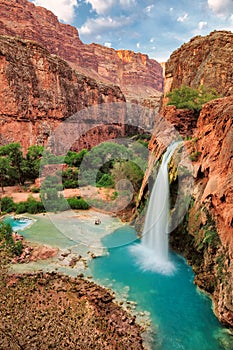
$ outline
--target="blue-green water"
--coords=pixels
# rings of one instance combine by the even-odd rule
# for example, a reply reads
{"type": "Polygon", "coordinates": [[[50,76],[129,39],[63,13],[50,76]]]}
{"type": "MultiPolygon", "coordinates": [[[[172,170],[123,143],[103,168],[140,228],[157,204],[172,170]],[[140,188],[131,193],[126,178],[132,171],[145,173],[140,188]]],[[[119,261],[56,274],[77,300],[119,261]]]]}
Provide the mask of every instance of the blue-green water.
{"type": "Polygon", "coordinates": [[[224,328],[220,325],[211,308],[211,300],[204,294],[198,291],[193,282],[194,275],[191,268],[188,266],[183,258],[175,254],[171,254],[171,258],[176,267],[176,272],[171,276],[167,276],[157,273],[145,272],[141,271],[134,258],[128,248],[132,245],[118,246],[119,240],[122,235],[128,238],[125,240],[129,242],[135,238],[135,231],[131,228],[124,227],[115,231],[113,234],[104,238],[103,243],[106,247],[116,247],[114,248],[109,248],[109,255],[100,258],[93,261],[90,267],[92,271],[94,278],[103,284],[106,283],[106,278],[112,283],[112,287],[116,292],[121,293],[121,289],[125,286],[129,286],[129,299],[136,301],[141,310],[150,311],[152,323],[157,333],[154,337],[153,349],[168,350],[184,349],[185,350],[209,350],[232,349],[229,343],[231,339],[224,328]]]}
{"type": "Polygon", "coordinates": [[[28,218],[23,218],[13,219],[15,218],[11,216],[7,216],[9,217],[4,218],[4,222],[10,224],[14,232],[23,230],[29,226],[33,223],[33,220],[32,220],[28,218]]]}
{"type": "MultiPolygon", "coordinates": [[[[109,255],[94,259],[90,264],[90,268],[94,278],[98,282],[103,285],[109,286],[119,294],[123,294],[124,287],[129,287],[128,298],[136,302],[138,306],[138,311],[149,311],[152,324],[152,328],[155,332],[153,338],[152,350],[175,350],[179,349],[190,350],[233,350],[233,345],[232,338],[218,321],[213,312],[211,306],[211,300],[204,294],[198,291],[193,282],[194,275],[191,268],[188,266],[183,258],[176,254],[171,254],[171,258],[176,268],[174,275],[168,276],[157,273],[145,272],[140,269],[135,258],[130,251],[130,247],[137,242],[136,234],[133,228],[125,227],[115,230],[111,235],[107,235],[103,240],[103,245],[109,249],[109,255]]],[[[8,217],[3,220],[9,222],[14,230],[24,229],[23,234],[25,238],[49,244],[64,247],[72,246],[74,243],[60,233],[55,228],[42,218],[38,217],[30,229],[25,229],[27,225],[31,223],[23,220],[15,220],[11,217],[8,217]]]]}

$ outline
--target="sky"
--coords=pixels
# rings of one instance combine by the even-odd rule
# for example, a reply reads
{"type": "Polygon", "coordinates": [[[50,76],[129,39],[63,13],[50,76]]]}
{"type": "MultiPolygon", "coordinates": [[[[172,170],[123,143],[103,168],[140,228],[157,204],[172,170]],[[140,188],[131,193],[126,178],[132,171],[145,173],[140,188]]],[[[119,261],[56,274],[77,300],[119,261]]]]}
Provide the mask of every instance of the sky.
{"type": "Polygon", "coordinates": [[[80,38],[84,43],[96,43],[117,49],[127,49],[148,54],[150,58],[153,58],[160,62],[166,61],[173,51],[196,35],[206,35],[215,30],[228,30],[233,31],[233,0],[29,0],[35,4],[42,6],[52,11],[58,18],[62,22],[70,24],[74,26],[78,29],[80,38]]]}

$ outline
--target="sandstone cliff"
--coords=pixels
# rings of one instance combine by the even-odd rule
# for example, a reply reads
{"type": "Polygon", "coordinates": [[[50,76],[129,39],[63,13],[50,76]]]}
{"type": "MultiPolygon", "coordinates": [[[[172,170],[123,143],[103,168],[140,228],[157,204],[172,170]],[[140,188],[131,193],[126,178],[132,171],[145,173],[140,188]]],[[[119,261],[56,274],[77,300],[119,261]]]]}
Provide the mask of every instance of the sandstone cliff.
{"type": "Polygon", "coordinates": [[[233,96],[212,101],[204,106],[199,117],[197,125],[197,129],[192,140],[188,142],[190,149],[190,155],[193,160],[194,172],[194,179],[193,198],[190,206],[188,219],[171,234],[171,243],[175,249],[184,254],[188,259],[192,265],[196,275],[195,282],[202,288],[211,294],[215,303],[215,311],[220,320],[225,324],[233,328],[233,302],[232,298],[233,288],[233,209],[232,205],[233,197],[233,177],[232,173],[233,165],[233,96]]]}
{"type": "Polygon", "coordinates": [[[165,72],[165,94],[175,88],[179,88],[182,84],[190,86],[194,88],[203,85],[209,88],[214,88],[217,92],[223,96],[233,94],[232,78],[233,64],[233,33],[226,31],[215,31],[206,36],[196,36],[187,43],[183,45],[171,55],[169,59],[166,63],[165,72]]]}
{"type": "Polygon", "coordinates": [[[124,50],[114,51],[116,50],[94,44],[88,45],[83,44],[79,38],[77,29],[69,25],[59,23],[57,17],[51,12],[41,7],[38,7],[26,0],[0,0],[0,34],[18,37],[35,41],[40,43],[48,49],[50,53],[57,55],[69,62],[73,68],[86,75],[101,81],[119,85],[129,101],[136,100],[143,104],[150,105],[157,108],[160,103],[161,92],[163,89],[163,83],[162,68],[156,60],[149,59],[147,55],[124,50]]]}
{"type": "MultiPolygon", "coordinates": [[[[0,138],[1,144],[12,142],[20,142],[24,149],[33,144],[44,144],[54,128],[58,126],[62,121],[86,107],[101,104],[107,105],[113,102],[125,102],[125,99],[119,87],[96,82],[96,81],[72,70],[70,66],[64,61],[58,57],[50,54],[47,49],[34,42],[0,36],[0,93],[1,97],[0,108],[0,138]]],[[[125,131],[121,128],[117,128],[115,136],[113,128],[108,131],[106,126],[104,134],[98,136],[98,141],[93,134],[89,133],[89,139],[86,140],[86,147],[94,144],[104,139],[113,138],[125,131]]],[[[88,125],[88,113],[78,121],[78,125],[88,125]]],[[[122,118],[122,111],[114,111],[120,114],[114,116],[113,121],[124,122],[122,118]]],[[[92,110],[91,117],[93,121],[98,120],[99,116],[95,115],[95,110],[92,110]]],[[[111,122],[111,115],[107,121],[111,122]]]]}

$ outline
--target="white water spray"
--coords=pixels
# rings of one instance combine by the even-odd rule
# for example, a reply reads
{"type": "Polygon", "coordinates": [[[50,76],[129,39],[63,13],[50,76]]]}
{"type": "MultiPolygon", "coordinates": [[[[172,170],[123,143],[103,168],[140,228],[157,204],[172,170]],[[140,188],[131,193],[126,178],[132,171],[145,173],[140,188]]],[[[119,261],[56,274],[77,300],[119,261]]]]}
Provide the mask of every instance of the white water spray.
{"type": "Polygon", "coordinates": [[[168,167],[169,162],[174,152],[178,145],[178,143],[172,143],[167,149],[164,155],[150,198],[146,215],[144,228],[141,243],[130,248],[132,253],[136,256],[138,263],[143,270],[158,272],[164,274],[171,274],[175,269],[174,265],[169,259],[168,225],[169,219],[169,190],[168,167]]]}

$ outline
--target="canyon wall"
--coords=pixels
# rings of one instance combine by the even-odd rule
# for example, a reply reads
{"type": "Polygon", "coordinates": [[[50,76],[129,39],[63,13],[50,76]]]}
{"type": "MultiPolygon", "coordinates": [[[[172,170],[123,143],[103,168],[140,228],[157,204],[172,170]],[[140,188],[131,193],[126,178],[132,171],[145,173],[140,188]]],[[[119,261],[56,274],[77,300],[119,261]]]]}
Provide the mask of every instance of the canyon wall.
{"type": "Polygon", "coordinates": [[[95,44],[85,45],[80,39],[77,29],[69,25],[60,23],[57,18],[53,13],[26,0],[0,0],[0,35],[16,36],[21,38],[35,41],[46,47],[51,54],[56,54],[68,62],[73,68],[86,75],[106,83],[111,83],[119,85],[129,101],[135,100],[141,103],[151,104],[158,107],[163,89],[163,79],[162,68],[158,62],[148,57],[147,55],[126,50],[116,50],[95,44]],[[148,98],[149,102],[145,102],[148,98]]]}
{"type": "Polygon", "coordinates": [[[233,94],[232,78],[233,64],[232,55],[233,57],[233,33],[229,31],[215,31],[206,36],[196,36],[187,43],[182,45],[180,48],[173,52],[165,66],[165,94],[175,88],[179,88],[182,84],[196,88],[202,85],[208,88],[213,88],[222,96],[233,94]]]}
{"type": "Polygon", "coordinates": [[[81,136],[75,143],[74,149],[89,148],[103,141],[124,135],[136,126],[151,131],[154,117],[160,107],[163,84],[162,67],[154,60],[149,59],[147,55],[126,50],[116,50],[95,44],[86,45],[82,43],[76,28],[59,22],[57,18],[53,13],[26,0],[0,0],[0,28],[1,92],[0,117],[1,121],[0,140],[1,144],[15,141],[22,144],[24,152],[29,145],[46,143],[51,131],[58,127],[65,119],[78,112],[80,118],[86,122],[79,120],[80,127],[77,131],[81,136]],[[126,101],[131,105],[119,107],[99,107],[86,113],[80,113],[88,107],[117,102],[125,103],[126,101]],[[142,107],[139,113],[134,113],[132,103],[142,107]],[[102,126],[95,126],[97,120],[102,122],[102,126]],[[105,115],[105,119],[101,120],[100,114],[105,115]]]}
{"type": "Polygon", "coordinates": [[[213,297],[216,315],[224,324],[233,328],[233,302],[232,298],[233,290],[233,178],[232,170],[233,166],[233,95],[225,98],[214,100],[204,105],[197,123],[197,128],[191,140],[186,142],[190,152],[190,156],[193,160],[194,176],[194,184],[192,198],[186,219],[171,235],[171,243],[173,247],[187,258],[191,264],[195,273],[195,281],[197,285],[209,293],[213,297]]]}
{"type": "MultiPolygon", "coordinates": [[[[0,36],[0,81],[1,79],[0,92],[1,97],[0,106],[0,140],[2,145],[11,142],[20,142],[25,151],[28,146],[35,144],[44,144],[53,130],[67,118],[86,108],[92,107],[91,111],[77,115],[76,124],[80,129],[88,130],[88,124],[91,120],[90,129],[96,120],[99,124],[100,118],[97,112],[99,111],[92,106],[103,105],[107,107],[103,112],[103,119],[106,113],[105,124],[118,121],[120,123],[124,124],[124,107],[114,110],[115,115],[108,115],[108,106],[115,102],[125,104],[125,98],[119,87],[98,82],[75,71],[64,61],[58,57],[50,54],[47,49],[34,42],[28,41],[24,41],[14,38],[0,36]]],[[[102,134],[102,138],[108,138],[108,131],[105,127],[105,134],[102,134]]],[[[114,137],[114,132],[111,127],[109,134],[110,139],[114,137]]],[[[116,131],[116,136],[119,136],[119,126],[116,131]]],[[[93,143],[94,135],[88,139],[93,143]]],[[[122,128],[121,134],[125,132],[122,128]]]]}

